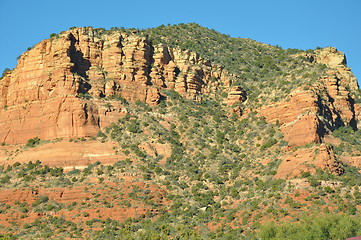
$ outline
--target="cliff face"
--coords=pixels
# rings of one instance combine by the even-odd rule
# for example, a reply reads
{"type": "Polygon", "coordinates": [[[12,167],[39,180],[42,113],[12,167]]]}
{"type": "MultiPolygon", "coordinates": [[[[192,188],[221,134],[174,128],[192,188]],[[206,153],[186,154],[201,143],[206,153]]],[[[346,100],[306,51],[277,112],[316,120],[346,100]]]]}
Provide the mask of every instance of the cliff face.
{"type": "Polygon", "coordinates": [[[341,126],[350,126],[355,129],[357,129],[358,116],[355,110],[356,106],[350,92],[358,89],[357,81],[349,68],[345,67],[344,63],[346,62],[344,54],[339,52],[334,48],[327,48],[322,50],[317,51],[315,55],[309,56],[312,61],[325,64],[331,69],[313,86],[303,86],[291,92],[287,100],[263,107],[260,111],[262,115],[266,117],[267,121],[281,124],[281,129],[285,136],[285,140],[288,141],[290,146],[302,146],[309,143],[320,143],[325,135],[341,126]]]}
{"type": "Polygon", "coordinates": [[[1,94],[0,101],[0,115],[2,120],[0,124],[0,141],[7,143],[23,143],[32,138],[51,139],[65,137],[79,137],[95,135],[102,128],[117,120],[124,112],[119,101],[112,101],[109,99],[123,98],[128,101],[142,100],[152,105],[158,104],[161,97],[160,89],[173,89],[185,97],[198,100],[203,93],[214,93],[221,85],[230,86],[229,75],[220,67],[200,58],[197,54],[187,51],[183,51],[159,45],[153,47],[146,38],[124,33],[102,34],[102,31],[91,28],[77,28],[62,33],[58,36],[43,41],[36,45],[33,49],[22,54],[16,68],[5,76],[0,83],[1,94]],[[87,101],[91,96],[93,101],[87,101]],[[104,100],[108,102],[106,108],[104,100]]]}

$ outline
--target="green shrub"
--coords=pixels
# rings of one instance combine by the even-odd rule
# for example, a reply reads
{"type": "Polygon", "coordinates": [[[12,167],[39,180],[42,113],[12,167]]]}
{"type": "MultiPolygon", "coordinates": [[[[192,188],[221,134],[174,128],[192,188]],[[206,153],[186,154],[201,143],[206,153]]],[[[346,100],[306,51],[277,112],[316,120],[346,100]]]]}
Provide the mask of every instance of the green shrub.
{"type": "Polygon", "coordinates": [[[2,76],[1,74],[0,80],[5,77],[6,74],[12,70],[9,68],[5,68],[3,71],[2,76]]]}
{"type": "Polygon", "coordinates": [[[69,175],[75,175],[80,173],[82,171],[78,169],[74,169],[70,171],[66,174],[69,175]]]}
{"type": "Polygon", "coordinates": [[[312,187],[316,187],[320,185],[321,183],[316,179],[313,178],[309,179],[309,182],[312,187]]]}
{"type": "Polygon", "coordinates": [[[50,38],[55,38],[59,37],[59,35],[55,33],[51,33],[50,36],[50,38]]]}
{"type": "Polygon", "coordinates": [[[140,124],[134,121],[131,121],[129,125],[127,127],[128,131],[132,132],[133,133],[141,133],[142,131],[142,130],[139,125],[140,124]]]}
{"type": "Polygon", "coordinates": [[[298,223],[285,223],[280,225],[276,225],[275,223],[268,224],[261,227],[258,235],[262,239],[308,239],[313,239],[326,240],[330,239],[339,240],[343,240],[350,237],[356,236],[361,234],[361,217],[353,217],[345,215],[325,215],[320,217],[303,219],[298,223]]]}
{"type": "Polygon", "coordinates": [[[262,150],[272,147],[274,145],[278,142],[277,140],[273,138],[268,138],[270,139],[265,140],[261,146],[260,149],[262,150]]]}
{"type": "Polygon", "coordinates": [[[26,142],[26,147],[32,148],[35,147],[40,144],[40,139],[38,137],[34,137],[36,138],[29,139],[27,143],[26,142]]]}

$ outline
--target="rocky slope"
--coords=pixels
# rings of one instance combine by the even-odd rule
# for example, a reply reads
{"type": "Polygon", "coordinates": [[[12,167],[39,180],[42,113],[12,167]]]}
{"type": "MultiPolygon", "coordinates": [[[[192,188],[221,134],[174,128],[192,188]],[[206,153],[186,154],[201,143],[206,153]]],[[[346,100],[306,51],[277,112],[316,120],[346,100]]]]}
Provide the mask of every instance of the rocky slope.
{"type": "Polygon", "coordinates": [[[30,238],[49,238],[47,225],[51,226],[58,237],[68,238],[84,236],[102,239],[117,235],[143,239],[155,231],[160,240],[194,235],[206,239],[227,237],[231,239],[256,238],[261,225],[270,221],[298,221],[306,215],[321,215],[325,213],[353,215],[361,212],[360,201],[360,141],[361,111],[359,87],[343,53],[332,47],[307,51],[282,49],[246,39],[232,38],[194,24],[180,25],[143,30],[117,29],[72,28],[59,34],[54,34],[20,56],[17,67],[5,74],[0,81],[0,140],[3,144],[0,149],[0,225],[0,234],[12,232],[30,238]]]}
{"type": "Polygon", "coordinates": [[[346,61],[344,55],[333,48],[326,48],[317,52],[311,59],[316,59],[315,61],[321,63],[326,63],[330,69],[324,77],[323,75],[313,87],[303,86],[291,92],[288,99],[263,108],[260,113],[265,116],[268,121],[281,123],[281,128],[285,135],[285,139],[289,142],[290,146],[301,146],[313,142],[317,143],[321,142],[324,135],[341,126],[350,126],[355,129],[357,129],[358,118],[355,109],[355,101],[352,96],[352,92],[357,91],[358,87],[357,80],[353,75],[349,68],[345,67],[344,62],[346,61]]]}
{"type": "MultiPolygon", "coordinates": [[[[334,48],[325,48],[312,55],[307,55],[311,62],[317,62],[325,64],[330,69],[311,87],[307,86],[303,86],[290,92],[289,99],[262,108],[260,112],[265,117],[267,121],[280,124],[281,131],[284,133],[284,138],[291,147],[300,147],[312,143],[323,143],[326,135],[330,134],[334,130],[342,126],[349,126],[354,129],[358,128],[359,119],[357,110],[358,106],[355,104],[355,100],[352,93],[358,90],[358,84],[350,69],[345,66],[346,59],[343,53],[341,53],[334,48]]],[[[306,163],[315,162],[309,160],[310,157],[300,155],[306,163]]],[[[327,151],[329,154],[328,158],[332,159],[334,154],[332,148],[327,151]]],[[[315,164],[321,167],[326,167],[327,164],[315,164]]],[[[339,174],[339,170],[331,170],[329,171],[339,174]]],[[[311,158],[318,159],[314,154],[311,158]]],[[[291,170],[292,168],[287,167],[285,168],[291,170]]],[[[298,165],[298,171],[301,170],[298,165]]]]}
{"type": "Polygon", "coordinates": [[[225,88],[231,84],[230,76],[221,67],[201,58],[196,54],[189,51],[176,49],[160,45],[152,46],[146,38],[132,34],[121,32],[106,34],[101,30],[90,28],[77,28],[65,32],[37,44],[34,48],[21,55],[17,67],[6,75],[1,82],[1,125],[0,138],[3,143],[25,143],[30,138],[38,137],[42,139],[48,139],[93,136],[99,131],[124,114],[123,109],[119,106],[118,101],[104,101],[114,99],[123,99],[134,102],[140,100],[152,105],[158,104],[161,98],[160,89],[174,89],[185,97],[198,100],[201,94],[214,94],[221,84],[225,88]],[[93,101],[86,100],[91,97],[93,101]]]}

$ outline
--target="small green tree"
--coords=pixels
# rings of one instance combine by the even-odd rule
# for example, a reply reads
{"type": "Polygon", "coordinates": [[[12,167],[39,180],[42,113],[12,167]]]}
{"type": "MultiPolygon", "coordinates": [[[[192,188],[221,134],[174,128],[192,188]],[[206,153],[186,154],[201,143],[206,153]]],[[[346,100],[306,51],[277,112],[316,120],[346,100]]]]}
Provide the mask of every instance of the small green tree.
{"type": "Polygon", "coordinates": [[[40,144],[40,139],[38,137],[34,137],[36,138],[29,139],[26,145],[26,147],[32,148],[40,144]]]}
{"type": "Polygon", "coordinates": [[[11,71],[11,69],[9,68],[5,68],[3,71],[2,75],[0,79],[3,79],[1,78],[5,77],[6,73],[11,71]]]}

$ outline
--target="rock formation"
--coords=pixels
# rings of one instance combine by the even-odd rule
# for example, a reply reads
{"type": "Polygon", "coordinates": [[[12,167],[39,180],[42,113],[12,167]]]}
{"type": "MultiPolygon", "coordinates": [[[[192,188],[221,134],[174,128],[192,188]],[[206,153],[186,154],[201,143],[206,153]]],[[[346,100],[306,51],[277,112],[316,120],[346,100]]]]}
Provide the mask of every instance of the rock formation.
{"type": "Polygon", "coordinates": [[[246,92],[242,87],[238,86],[232,86],[229,91],[228,94],[226,102],[227,105],[235,105],[233,104],[241,103],[246,100],[246,92]]]}
{"type": "Polygon", "coordinates": [[[201,58],[195,53],[167,47],[162,45],[152,46],[147,38],[123,32],[107,33],[103,30],[90,28],[75,28],[43,41],[30,50],[21,55],[17,67],[5,76],[0,83],[1,94],[0,99],[0,115],[2,119],[0,126],[0,141],[6,143],[23,143],[31,138],[38,137],[42,139],[47,139],[92,136],[125,113],[119,101],[111,99],[124,99],[128,101],[142,100],[151,105],[158,104],[161,96],[160,89],[174,89],[185,97],[198,100],[201,94],[215,92],[221,84],[227,86],[231,84],[227,73],[220,67],[201,58]]]}
{"type": "MultiPolygon", "coordinates": [[[[145,37],[140,34],[123,31],[108,31],[90,28],[75,28],[61,33],[39,43],[32,49],[22,54],[15,69],[4,76],[0,83],[0,115],[2,119],[0,123],[0,141],[8,144],[24,143],[29,139],[36,137],[41,139],[72,138],[94,136],[99,131],[126,114],[125,101],[135,102],[139,100],[154,106],[158,104],[162,96],[162,90],[173,89],[184,97],[193,100],[200,100],[204,94],[215,95],[221,91],[227,94],[224,103],[231,108],[230,112],[239,117],[252,110],[239,106],[246,100],[247,92],[239,85],[233,85],[232,80],[234,76],[228,73],[220,66],[200,57],[197,53],[170,47],[160,44],[154,45],[145,37]]],[[[259,112],[269,122],[279,124],[285,140],[290,147],[297,147],[312,143],[322,143],[324,136],[341,126],[345,125],[357,129],[360,118],[359,112],[360,106],[356,104],[351,93],[358,89],[358,84],[350,69],[345,66],[346,56],[335,48],[326,48],[304,55],[313,64],[326,64],[329,70],[319,81],[311,86],[303,86],[291,92],[288,99],[261,108],[259,112]]],[[[332,150],[327,150],[328,157],[332,158],[332,150]]]]}
{"type": "Polygon", "coordinates": [[[345,54],[339,51],[334,47],[327,47],[325,48],[316,50],[315,61],[319,63],[325,64],[332,67],[337,67],[337,66],[346,64],[346,61],[345,54]]]}
{"type": "MultiPolygon", "coordinates": [[[[326,49],[317,50],[315,55],[308,55],[308,58],[315,63],[326,64],[330,70],[313,86],[303,86],[290,92],[289,99],[261,108],[260,113],[270,122],[280,124],[280,129],[284,134],[284,138],[290,147],[298,147],[314,143],[318,144],[324,142],[324,137],[339,127],[344,126],[349,126],[356,130],[360,117],[357,110],[359,107],[355,102],[352,96],[351,92],[358,89],[357,81],[350,69],[345,66],[346,60],[344,54],[336,50],[336,48],[324,48],[326,49]]],[[[286,153],[285,158],[279,167],[277,177],[288,177],[298,175],[303,171],[309,171],[309,164],[325,169],[336,175],[340,175],[344,171],[331,147],[321,145],[317,150],[316,154],[309,150],[302,149],[298,150],[289,156],[286,153]]]]}
{"type": "Polygon", "coordinates": [[[297,176],[300,176],[302,172],[309,172],[313,175],[316,171],[316,167],[327,171],[335,175],[341,175],[344,171],[342,165],[336,156],[332,148],[332,147],[323,144],[310,148],[300,148],[293,152],[290,152],[282,156],[282,162],[279,167],[275,178],[289,178],[297,176]]]}
{"type": "Polygon", "coordinates": [[[262,115],[266,117],[267,121],[281,124],[281,129],[285,136],[285,140],[288,141],[290,146],[302,146],[309,143],[321,143],[324,135],[341,126],[350,126],[355,129],[357,128],[357,122],[360,120],[355,110],[356,106],[350,92],[359,88],[357,82],[350,69],[344,66],[345,60],[344,54],[339,52],[334,48],[327,48],[323,51],[319,50],[313,57],[317,63],[325,63],[331,68],[326,75],[322,77],[317,85],[310,87],[306,85],[292,91],[289,96],[289,100],[285,100],[272,105],[263,107],[260,111],[262,115]]]}

